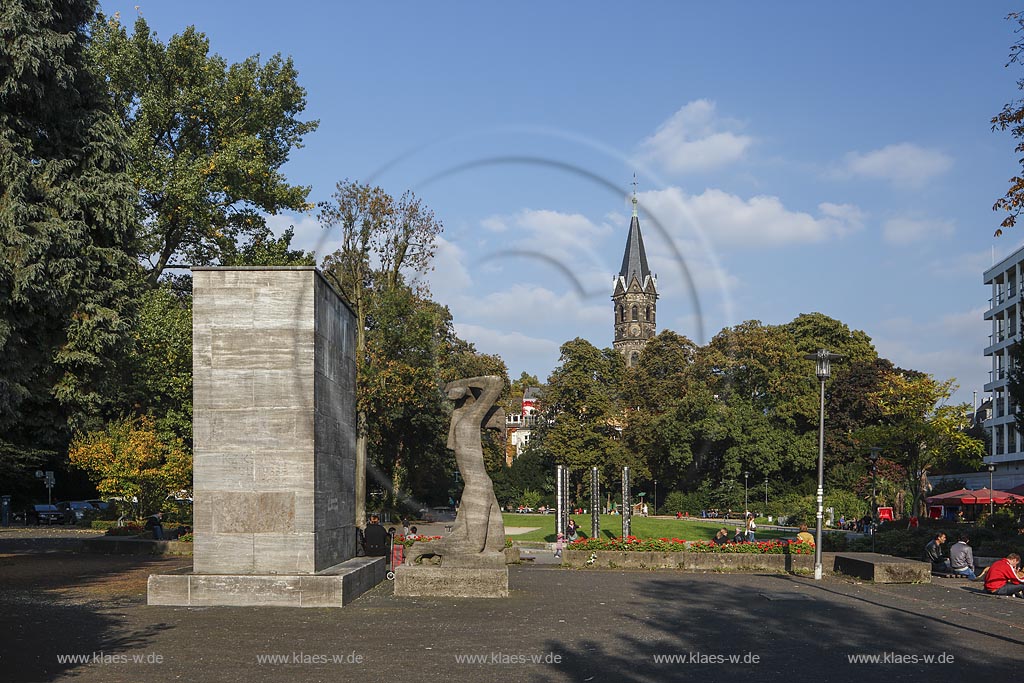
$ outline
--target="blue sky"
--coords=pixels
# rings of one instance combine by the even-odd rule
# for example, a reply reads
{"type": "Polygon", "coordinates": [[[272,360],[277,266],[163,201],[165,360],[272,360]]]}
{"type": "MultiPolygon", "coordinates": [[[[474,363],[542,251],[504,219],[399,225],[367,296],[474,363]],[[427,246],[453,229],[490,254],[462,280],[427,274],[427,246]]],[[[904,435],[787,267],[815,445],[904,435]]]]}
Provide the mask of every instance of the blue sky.
{"type": "MultiPolygon", "coordinates": [[[[1010,135],[990,131],[989,121],[1015,94],[1022,67],[1003,68],[1015,33],[1005,16],[1016,8],[1007,2],[715,3],[649,2],[631,6],[625,3],[211,2],[142,2],[137,6],[163,40],[192,23],[209,36],[212,49],[232,61],[279,52],[293,56],[308,97],[307,115],[321,123],[284,169],[291,181],[312,186],[311,201],[325,200],[343,177],[372,182],[395,194],[412,188],[446,224],[430,286],[435,298],[450,306],[459,335],[506,360],[512,377],[525,370],[544,379],[557,362],[559,344],[578,335],[601,347],[612,344],[611,282],[620,262],[628,227],[632,176],[637,173],[642,230],[661,293],[658,323],[704,343],[724,326],[751,319],[780,324],[803,312],[821,311],[869,334],[880,353],[900,365],[959,380],[963,402],[987,380],[984,268],[1024,243],[1022,228],[993,239],[1001,217],[990,209],[1019,168],[1010,135]]],[[[311,214],[272,217],[276,228],[296,226],[298,244],[325,254],[334,248],[311,214]]],[[[133,21],[136,3],[102,2],[103,10],[133,21]]]]}

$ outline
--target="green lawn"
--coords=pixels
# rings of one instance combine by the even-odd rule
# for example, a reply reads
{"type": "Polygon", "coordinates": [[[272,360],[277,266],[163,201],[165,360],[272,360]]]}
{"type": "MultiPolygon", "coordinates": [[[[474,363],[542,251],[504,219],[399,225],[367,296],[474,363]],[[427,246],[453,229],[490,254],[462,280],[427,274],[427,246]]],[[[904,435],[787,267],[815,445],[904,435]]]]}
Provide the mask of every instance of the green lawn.
{"type": "MultiPolygon", "coordinates": [[[[731,536],[735,531],[738,521],[734,520],[714,522],[710,521],[680,520],[669,518],[647,518],[634,516],[631,523],[633,535],[640,538],[677,538],[687,540],[711,540],[719,528],[727,528],[731,536]]],[[[539,527],[539,529],[523,534],[509,535],[508,539],[532,541],[555,541],[555,515],[504,513],[503,518],[506,527],[539,527]]],[[[621,536],[621,517],[617,515],[600,515],[601,534],[609,538],[621,536]]],[[[756,535],[757,540],[793,537],[794,532],[763,529],[758,528],[756,535]]],[[[591,522],[590,514],[570,515],[577,522],[584,537],[589,537],[591,522]]]]}

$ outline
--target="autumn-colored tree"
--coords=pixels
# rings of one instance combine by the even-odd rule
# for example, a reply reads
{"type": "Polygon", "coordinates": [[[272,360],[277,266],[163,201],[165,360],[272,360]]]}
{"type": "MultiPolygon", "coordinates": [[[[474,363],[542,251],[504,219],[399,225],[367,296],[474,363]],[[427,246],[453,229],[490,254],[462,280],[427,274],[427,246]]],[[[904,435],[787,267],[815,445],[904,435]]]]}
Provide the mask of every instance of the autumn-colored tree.
{"type": "Polygon", "coordinates": [[[102,496],[120,498],[128,513],[130,502],[134,499],[138,500],[136,513],[149,514],[159,511],[167,495],[191,488],[192,462],[184,447],[179,441],[160,436],[151,417],[117,419],[103,429],[79,435],[73,440],[69,453],[70,463],[86,471],[102,496]]]}
{"type": "MultiPolygon", "coordinates": [[[[381,188],[346,180],[338,183],[331,201],[320,203],[319,220],[324,228],[340,230],[341,248],[324,259],[322,267],[356,315],[356,350],[358,384],[368,386],[370,369],[375,363],[378,370],[388,363],[388,357],[382,355],[370,356],[368,341],[369,318],[375,295],[379,303],[391,296],[405,297],[405,273],[414,277],[429,270],[442,224],[412,193],[406,192],[397,201],[381,188]]],[[[357,412],[355,507],[356,525],[365,525],[366,493],[366,472],[369,431],[367,404],[363,399],[357,412]]],[[[386,314],[386,308],[380,308],[381,315],[386,314]]]]}
{"type": "Polygon", "coordinates": [[[885,423],[862,428],[858,435],[862,441],[881,447],[888,458],[905,469],[905,486],[912,514],[925,515],[924,499],[928,492],[924,483],[928,474],[952,457],[969,465],[980,466],[985,444],[967,434],[970,407],[966,404],[952,405],[945,403],[956,389],[955,379],[939,381],[924,373],[894,370],[886,375],[879,388],[872,396],[881,410],[885,423]]]}

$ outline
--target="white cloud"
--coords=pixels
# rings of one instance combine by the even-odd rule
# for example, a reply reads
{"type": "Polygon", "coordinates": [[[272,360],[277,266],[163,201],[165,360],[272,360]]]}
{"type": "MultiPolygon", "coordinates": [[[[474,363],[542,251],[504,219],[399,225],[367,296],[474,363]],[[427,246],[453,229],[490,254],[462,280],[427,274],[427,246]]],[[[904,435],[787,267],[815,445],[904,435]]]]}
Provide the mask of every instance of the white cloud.
{"type": "Polygon", "coordinates": [[[294,227],[294,234],[291,244],[291,249],[300,249],[306,251],[316,251],[317,261],[340,248],[340,236],[337,230],[325,230],[313,216],[303,215],[278,214],[266,217],[267,225],[277,237],[290,227],[294,227]]]}
{"type": "Polygon", "coordinates": [[[463,249],[439,236],[433,264],[434,268],[426,277],[429,283],[432,296],[438,301],[447,302],[471,292],[473,281],[464,264],[466,255],[463,249]]]}
{"type": "Polygon", "coordinates": [[[665,227],[678,236],[701,234],[712,244],[723,246],[762,247],[779,246],[788,244],[819,242],[832,237],[842,236],[862,228],[863,214],[855,205],[824,203],[818,205],[818,215],[787,209],[778,197],[761,195],[745,199],[718,189],[708,189],[698,195],[688,195],[678,188],[672,187],[664,190],[641,193],[641,206],[665,227]]]}
{"type": "Polygon", "coordinates": [[[927,184],[931,179],[948,171],[952,167],[953,159],[941,151],[921,147],[910,143],[899,143],[866,153],[852,152],[847,155],[839,175],[852,175],[875,179],[886,180],[900,187],[920,188],[927,184]]]}
{"type": "Polygon", "coordinates": [[[533,355],[549,357],[553,355],[557,358],[560,344],[552,340],[526,336],[519,332],[499,330],[472,324],[459,323],[455,322],[453,327],[459,337],[473,343],[479,352],[500,355],[512,367],[519,367],[523,364],[512,365],[510,359],[533,355]]]}
{"type": "MultiPolygon", "coordinates": [[[[575,291],[558,294],[542,286],[519,283],[502,290],[468,300],[462,303],[460,310],[466,314],[477,319],[494,320],[508,320],[511,311],[529,311],[530,326],[542,328],[546,322],[566,323],[576,321],[584,324],[605,322],[610,318],[611,304],[584,306],[575,291]]],[[[602,291],[602,298],[607,298],[608,292],[602,291]]]]}
{"type": "Polygon", "coordinates": [[[670,172],[685,172],[709,169],[733,162],[741,158],[753,141],[751,137],[732,131],[739,126],[735,121],[716,118],[715,102],[700,98],[685,105],[670,118],[659,126],[655,133],[641,142],[639,146],[638,160],[642,163],[653,163],[670,172]]]}
{"type": "Polygon", "coordinates": [[[885,242],[892,245],[903,246],[925,240],[950,237],[955,229],[953,222],[946,220],[940,220],[918,219],[906,217],[896,217],[886,220],[883,226],[883,238],[885,242]]]}

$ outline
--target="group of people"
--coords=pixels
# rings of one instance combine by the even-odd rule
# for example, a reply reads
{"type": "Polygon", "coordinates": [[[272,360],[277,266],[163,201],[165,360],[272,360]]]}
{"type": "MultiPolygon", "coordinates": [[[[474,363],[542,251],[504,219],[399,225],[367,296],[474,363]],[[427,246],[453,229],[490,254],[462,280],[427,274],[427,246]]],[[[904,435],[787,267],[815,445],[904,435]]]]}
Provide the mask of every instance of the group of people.
{"type": "Polygon", "coordinates": [[[994,563],[979,574],[975,574],[975,564],[969,536],[966,532],[958,534],[958,541],[950,547],[948,560],[943,553],[942,546],[947,540],[947,534],[939,531],[925,547],[925,560],[931,562],[932,572],[962,575],[970,580],[984,581],[985,592],[995,595],[1024,598],[1024,579],[1018,572],[1021,560],[1019,554],[1011,553],[994,563]]]}
{"type": "Polygon", "coordinates": [[[712,540],[712,543],[717,544],[749,542],[755,542],[755,536],[757,527],[753,513],[748,513],[743,527],[736,527],[734,536],[730,537],[728,529],[721,527],[712,540]]]}

